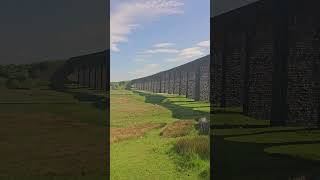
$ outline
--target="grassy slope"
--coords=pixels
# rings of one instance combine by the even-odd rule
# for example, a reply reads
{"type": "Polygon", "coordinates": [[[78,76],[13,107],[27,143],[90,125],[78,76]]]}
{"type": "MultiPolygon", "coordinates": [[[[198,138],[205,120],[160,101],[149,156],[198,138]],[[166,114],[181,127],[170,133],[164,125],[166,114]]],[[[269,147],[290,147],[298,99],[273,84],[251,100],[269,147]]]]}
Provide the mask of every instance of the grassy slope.
{"type": "MultiPolygon", "coordinates": [[[[180,157],[175,154],[172,149],[174,144],[179,138],[164,138],[159,135],[164,128],[153,130],[141,137],[123,141],[111,145],[111,179],[198,179],[201,172],[209,167],[209,161],[194,159],[190,163],[194,168],[186,168],[181,166],[182,161],[180,157]]],[[[111,91],[111,128],[120,127],[124,128],[139,124],[152,123],[172,123],[177,120],[182,119],[192,119],[196,117],[205,116],[209,110],[208,104],[196,103],[187,98],[168,95],[159,95],[126,91],[111,91]],[[200,109],[202,111],[196,111],[200,109]]],[[[192,134],[188,136],[193,136],[192,134]]]]}
{"type": "Polygon", "coordinates": [[[80,102],[69,94],[48,90],[16,90],[0,89],[0,115],[1,127],[0,134],[1,138],[0,142],[0,146],[5,148],[0,148],[0,158],[2,162],[0,176],[14,174],[20,179],[93,179],[105,179],[106,175],[105,169],[107,168],[105,162],[106,161],[105,148],[107,140],[105,134],[105,120],[107,116],[106,112],[97,108],[86,102],[80,102]],[[54,175],[64,175],[69,177],[54,177],[54,175]],[[34,176],[31,178],[27,177],[23,178],[18,176],[34,176]],[[17,155],[17,149],[20,149],[17,155]],[[44,175],[48,177],[39,177],[44,175]]]}

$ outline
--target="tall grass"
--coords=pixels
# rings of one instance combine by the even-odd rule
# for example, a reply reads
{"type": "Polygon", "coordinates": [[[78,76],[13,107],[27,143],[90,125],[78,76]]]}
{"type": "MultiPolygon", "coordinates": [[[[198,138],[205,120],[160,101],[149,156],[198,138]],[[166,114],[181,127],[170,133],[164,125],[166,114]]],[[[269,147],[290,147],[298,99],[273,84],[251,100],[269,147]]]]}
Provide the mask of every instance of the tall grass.
{"type": "Polygon", "coordinates": [[[199,156],[202,159],[209,160],[210,158],[210,144],[209,137],[207,136],[197,136],[195,137],[189,138],[185,138],[178,140],[174,147],[175,150],[177,154],[184,156],[191,156],[195,154],[199,156]]]}

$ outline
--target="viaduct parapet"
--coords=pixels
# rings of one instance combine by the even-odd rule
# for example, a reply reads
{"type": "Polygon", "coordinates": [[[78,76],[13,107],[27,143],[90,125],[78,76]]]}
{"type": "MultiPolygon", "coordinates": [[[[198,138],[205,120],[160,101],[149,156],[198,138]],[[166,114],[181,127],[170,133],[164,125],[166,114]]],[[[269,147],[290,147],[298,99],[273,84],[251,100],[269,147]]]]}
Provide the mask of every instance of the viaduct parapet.
{"type": "Polygon", "coordinates": [[[319,125],[320,121],[320,106],[319,104],[320,84],[320,13],[319,8],[320,2],[313,0],[306,1],[294,0],[262,0],[251,4],[220,15],[215,17],[211,18],[211,48],[212,58],[211,69],[211,103],[224,107],[242,106],[245,115],[261,119],[270,119],[272,125],[319,125]]]}
{"type": "Polygon", "coordinates": [[[165,93],[172,94],[183,95],[189,98],[200,101],[209,101],[210,97],[210,57],[209,55],[199,59],[166,71],[160,72],[156,74],[138,79],[132,80],[131,83],[132,87],[137,88],[135,89],[159,93],[165,93]]]}

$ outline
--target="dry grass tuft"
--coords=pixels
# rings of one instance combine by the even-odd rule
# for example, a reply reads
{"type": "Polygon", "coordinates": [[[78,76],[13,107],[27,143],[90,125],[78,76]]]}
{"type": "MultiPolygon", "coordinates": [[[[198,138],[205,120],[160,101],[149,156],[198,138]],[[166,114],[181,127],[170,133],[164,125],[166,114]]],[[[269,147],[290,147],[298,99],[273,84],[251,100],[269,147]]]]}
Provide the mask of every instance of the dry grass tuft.
{"type": "Polygon", "coordinates": [[[149,123],[147,124],[137,125],[129,127],[123,128],[111,128],[111,135],[110,139],[111,143],[119,142],[120,141],[129,139],[143,136],[145,133],[153,129],[160,128],[164,126],[165,124],[158,123],[154,124],[149,123]]]}
{"type": "Polygon", "coordinates": [[[177,121],[173,123],[167,125],[164,130],[160,133],[161,136],[166,137],[179,137],[188,135],[193,128],[194,122],[193,120],[184,120],[182,121],[177,121]]]}
{"type": "Polygon", "coordinates": [[[180,139],[175,145],[174,148],[177,153],[183,156],[189,156],[193,154],[197,154],[198,155],[203,159],[210,159],[210,142],[208,136],[196,136],[198,137],[180,139]]]}

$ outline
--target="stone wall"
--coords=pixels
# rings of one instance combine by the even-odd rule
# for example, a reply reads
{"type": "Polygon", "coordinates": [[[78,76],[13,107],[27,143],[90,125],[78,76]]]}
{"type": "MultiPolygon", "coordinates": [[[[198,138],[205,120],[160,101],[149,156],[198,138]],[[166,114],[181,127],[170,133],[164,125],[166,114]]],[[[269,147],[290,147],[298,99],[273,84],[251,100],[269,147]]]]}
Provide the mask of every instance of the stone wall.
{"type": "Polygon", "coordinates": [[[271,119],[271,124],[278,125],[282,124],[301,125],[311,125],[320,124],[319,109],[319,89],[320,39],[320,13],[317,9],[318,2],[313,0],[307,3],[296,0],[286,1],[266,0],[262,0],[249,5],[215,17],[211,18],[212,40],[211,52],[213,52],[211,67],[211,90],[210,99],[211,103],[224,107],[243,106],[243,114],[260,119],[271,119]]]}

